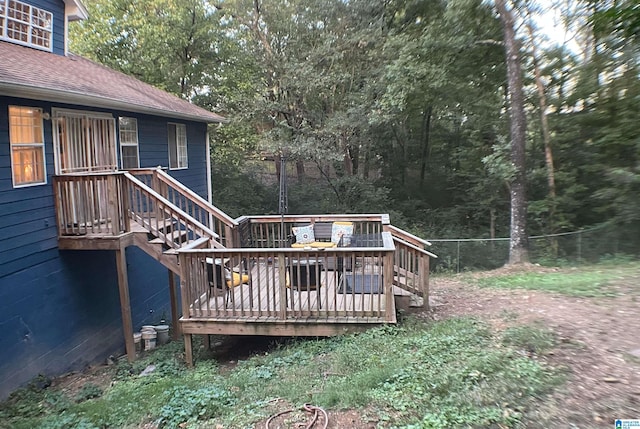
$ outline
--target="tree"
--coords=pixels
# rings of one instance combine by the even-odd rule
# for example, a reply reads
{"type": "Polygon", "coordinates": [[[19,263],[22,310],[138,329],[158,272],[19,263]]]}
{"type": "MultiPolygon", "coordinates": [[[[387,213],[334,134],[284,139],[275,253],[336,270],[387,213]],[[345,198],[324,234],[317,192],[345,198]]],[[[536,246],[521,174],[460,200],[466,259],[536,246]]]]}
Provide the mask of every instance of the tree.
{"type": "Polygon", "coordinates": [[[527,227],[526,167],[526,117],[524,109],[524,98],[522,78],[522,71],[519,46],[516,38],[514,18],[511,12],[507,7],[504,0],[496,0],[495,3],[503,26],[506,62],[507,66],[507,79],[511,148],[511,160],[513,167],[513,173],[510,183],[511,211],[511,232],[509,252],[509,264],[529,263],[527,227]]]}
{"type": "Polygon", "coordinates": [[[72,50],[117,70],[127,73],[155,86],[190,100],[216,87],[217,80],[229,67],[224,60],[234,57],[229,53],[229,38],[225,36],[223,24],[219,22],[220,14],[215,14],[205,0],[96,0],[89,3],[89,19],[75,24],[71,27],[70,36],[72,50]]]}

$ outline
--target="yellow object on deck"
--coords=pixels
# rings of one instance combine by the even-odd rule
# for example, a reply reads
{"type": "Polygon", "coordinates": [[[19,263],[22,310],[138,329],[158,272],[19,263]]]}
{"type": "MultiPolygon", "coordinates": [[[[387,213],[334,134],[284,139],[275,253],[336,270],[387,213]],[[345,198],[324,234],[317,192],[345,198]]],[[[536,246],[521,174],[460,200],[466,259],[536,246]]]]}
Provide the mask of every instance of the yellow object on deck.
{"type": "Polygon", "coordinates": [[[227,278],[226,282],[228,287],[232,288],[240,285],[249,282],[250,278],[248,274],[241,274],[236,272],[232,272],[231,277],[232,278],[227,278]]]}

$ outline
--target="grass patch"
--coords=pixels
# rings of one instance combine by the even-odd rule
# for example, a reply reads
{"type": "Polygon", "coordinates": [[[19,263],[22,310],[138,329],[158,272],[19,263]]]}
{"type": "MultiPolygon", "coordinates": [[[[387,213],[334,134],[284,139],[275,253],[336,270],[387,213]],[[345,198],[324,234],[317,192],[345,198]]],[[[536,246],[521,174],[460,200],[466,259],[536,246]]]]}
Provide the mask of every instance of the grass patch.
{"type": "Polygon", "coordinates": [[[521,347],[532,346],[524,340],[534,332],[536,350],[553,346],[544,334],[533,328],[508,331],[501,337],[492,333],[487,325],[475,319],[453,319],[428,324],[409,318],[401,325],[376,328],[361,334],[321,340],[300,340],[238,363],[236,367],[222,374],[214,361],[200,358],[194,370],[186,370],[180,359],[182,343],[172,343],[135,365],[119,364],[113,370],[114,384],[103,391],[89,384],[80,393],[81,403],[49,388],[35,389],[0,406],[0,421],[12,428],[66,428],[139,427],[153,422],[160,428],[198,428],[222,426],[226,428],[248,428],[274,412],[275,398],[297,406],[307,402],[330,409],[357,409],[378,420],[380,427],[427,428],[456,427],[516,427],[526,423],[526,411],[539,397],[552,389],[560,380],[554,371],[520,352],[521,347]],[[152,362],[158,368],[149,376],[139,378],[138,373],[152,362]]]}
{"type": "Polygon", "coordinates": [[[612,297],[618,295],[613,285],[618,282],[637,274],[640,264],[636,263],[620,265],[600,264],[588,269],[582,269],[578,271],[567,270],[549,273],[527,272],[486,277],[477,279],[476,282],[479,286],[510,289],[518,289],[539,290],[558,293],[571,296],[582,297],[612,297]]]}
{"type": "Polygon", "coordinates": [[[543,354],[553,349],[556,343],[554,334],[551,330],[536,326],[525,325],[521,326],[516,326],[508,328],[504,331],[502,338],[503,344],[515,347],[529,353],[543,354]]]}

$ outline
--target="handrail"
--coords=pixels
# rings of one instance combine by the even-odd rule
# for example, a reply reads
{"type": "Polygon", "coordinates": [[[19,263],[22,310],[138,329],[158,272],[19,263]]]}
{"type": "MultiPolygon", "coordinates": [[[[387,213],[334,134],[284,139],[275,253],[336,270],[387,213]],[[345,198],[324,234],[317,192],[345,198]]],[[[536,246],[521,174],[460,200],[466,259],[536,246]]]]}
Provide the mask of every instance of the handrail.
{"type": "Polygon", "coordinates": [[[421,245],[427,246],[431,246],[430,242],[401,229],[392,225],[388,225],[388,229],[395,237],[403,240],[414,245],[419,247],[421,245]]]}
{"type": "Polygon", "coordinates": [[[193,191],[176,179],[168,174],[160,167],[155,168],[137,169],[130,171],[131,174],[140,178],[140,180],[174,205],[186,212],[201,223],[207,226],[219,235],[218,241],[226,247],[237,247],[238,235],[238,223],[224,212],[193,191]]]}
{"type": "Polygon", "coordinates": [[[129,196],[132,200],[129,205],[131,216],[136,222],[155,235],[161,237],[167,246],[177,249],[182,247],[183,243],[186,244],[204,237],[208,235],[213,246],[219,248],[224,247],[217,240],[219,236],[205,225],[201,223],[179,208],[129,173],[125,171],[124,175],[127,179],[130,187],[144,193],[149,197],[150,201],[139,201],[137,205],[133,195],[129,191],[129,196]],[[171,221],[177,221],[179,225],[184,226],[185,230],[177,229],[181,235],[184,230],[185,237],[179,237],[173,232],[169,234],[160,231],[160,221],[157,217],[153,218],[148,214],[149,206],[153,202],[157,210],[161,210],[162,214],[170,217],[171,221]],[[147,210],[147,217],[141,209],[147,210]],[[142,204],[139,211],[135,209],[142,204]],[[156,227],[154,231],[153,227],[154,222],[156,227]],[[185,238],[184,242],[181,238],[185,238]]]}
{"type": "Polygon", "coordinates": [[[400,243],[405,246],[423,254],[427,255],[434,258],[438,258],[438,256],[432,253],[412,244],[407,242],[407,241],[400,239],[394,236],[394,242],[396,242],[400,243]]]}
{"type": "Polygon", "coordinates": [[[237,228],[238,224],[236,221],[221,210],[188,188],[171,176],[159,168],[155,168],[154,172],[160,180],[180,191],[183,195],[187,196],[195,203],[205,210],[212,214],[226,225],[237,228]]]}
{"type": "Polygon", "coordinates": [[[255,223],[278,223],[282,221],[286,223],[297,222],[322,222],[345,221],[352,221],[356,222],[361,221],[374,221],[383,222],[385,214],[329,214],[307,215],[260,215],[244,216],[238,217],[235,222],[248,221],[255,223]]]}

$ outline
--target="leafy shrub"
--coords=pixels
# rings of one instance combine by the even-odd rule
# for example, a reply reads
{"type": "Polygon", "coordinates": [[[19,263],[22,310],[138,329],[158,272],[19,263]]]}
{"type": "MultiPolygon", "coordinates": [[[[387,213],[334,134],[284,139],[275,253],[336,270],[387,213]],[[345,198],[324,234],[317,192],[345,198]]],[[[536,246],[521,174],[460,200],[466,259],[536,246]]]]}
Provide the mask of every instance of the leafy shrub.
{"type": "Polygon", "coordinates": [[[92,383],[87,383],[79,390],[75,397],[75,402],[83,402],[90,399],[98,398],[103,395],[103,390],[98,386],[92,383]]]}
{"type": "Polygon", "coordinates": [[[193,390],[185,387],[180,386],[173,389],[169,392],[169,402],[160,409],[159,428],[174,428],[184,423],[192,423],[198,420],[208,420],[222,413],[228,407],[235,403],[235,399],[231,393],[225,389],[217,386],[204,387],[193,390]]]}

